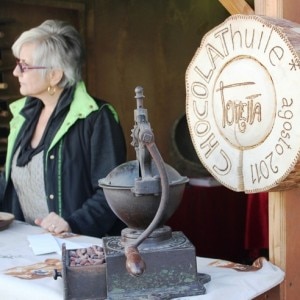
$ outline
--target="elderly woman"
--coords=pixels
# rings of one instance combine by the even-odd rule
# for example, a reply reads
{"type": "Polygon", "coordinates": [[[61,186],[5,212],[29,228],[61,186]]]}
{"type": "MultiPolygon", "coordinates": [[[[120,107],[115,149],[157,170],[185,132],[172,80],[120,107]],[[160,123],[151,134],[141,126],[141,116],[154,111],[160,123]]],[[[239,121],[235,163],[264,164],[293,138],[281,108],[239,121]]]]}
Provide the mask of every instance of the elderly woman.
{"type": "Polygon", "coordinates": [[[12,116],[5,168],[0,180],[0,210],[13,213],[16,219],[38,225],[53,233],[71,232],[100,237],[107,235],[119,235],[124,224],[114,215],[105,198],[102,190],[98,185],[98,180],[105,177],[115,167],[126,160],[126,149],[124,137],[116,112],[109,103],[92,98],[87,92],[81,77],[81,69],[83,61],[83,47],[79,33],[71,26],[59,21],[48,20],[36,27],[24,32],[13,44],[12,51],[17,60],[13,75],[19,79],[20,92],[23,97],[10,105],[12,116]]]}

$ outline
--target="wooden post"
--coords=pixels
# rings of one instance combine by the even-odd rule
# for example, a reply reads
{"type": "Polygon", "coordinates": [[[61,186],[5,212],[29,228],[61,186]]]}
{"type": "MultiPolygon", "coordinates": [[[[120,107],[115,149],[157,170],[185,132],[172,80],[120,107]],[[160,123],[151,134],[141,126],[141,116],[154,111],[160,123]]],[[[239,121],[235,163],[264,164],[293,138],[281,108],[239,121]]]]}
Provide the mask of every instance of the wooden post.
{"type": "Polygon", "coordinates": [[[229,0],[219,0],[219,1],[227,10],[231,15],[236,14],[254,14],[254,11],[248,3],[244,0],[237,0],[233,1],[229,0]]]}
{"type": "Polygon", "coordinates": [[[268,16],[271,17],[282,18],[283,16],[283,0],[255,0],[255,14],[268,16]]]}
{"type": "Polygon", "coordinates": [[[280,300],[291,300],[298,299],[300,291],[300,283],[299,270],[300,264],[299,260],[300,250],[300,241],[299,236],[300,220],[299,216],[300,208],[300,189],[294,189],[289,191],[269,193],[269,225],[270,229],[269,233],[270,261],[283,269],[286,274],[284,282],[280,286],[280,300]]]}
{"type": "MultiPolygon", "coordinates": [[[[282,300],[291,300],[298,299],[300,291],[300,281],[299,274],[300,263],[299,259],[300,253],[300,242],[298,234],[300,226],[300,219],[299,215],[300,211],[300,189],[294,189],[286,192],[275,192],[269,193],[269,249],[270,261],[284,270],[286,275],[284,282],[280,285],[279,289],[267,292],[263,297],[266,297],[271,300],[279,299],[282,300]]],[[[283,0],[255,0],[255,13],[257,14],[281,18],[283,17],[283,0]]]]}

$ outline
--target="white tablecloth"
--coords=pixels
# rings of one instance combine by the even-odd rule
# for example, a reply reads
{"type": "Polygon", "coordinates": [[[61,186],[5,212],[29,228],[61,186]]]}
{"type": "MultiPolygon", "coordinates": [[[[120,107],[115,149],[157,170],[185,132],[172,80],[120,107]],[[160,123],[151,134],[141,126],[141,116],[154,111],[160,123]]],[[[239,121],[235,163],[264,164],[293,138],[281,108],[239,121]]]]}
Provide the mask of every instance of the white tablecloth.
{"type": "MultiPolygon", "coordinates": [[[[63,280],[59,277],[57,281],[50,277],[30,280],[22,279],[5,274],[6,270],[14,267],[31,265],[42,262],[50,258],[61,259],[60,254],[34,255],[32,250],[29,246],[28,235],[39,234],[43,232],[39,227],[32,226],[22,222],[14,221],[8,229],[0,232],[0,299],[7,300],[63,300],[63,280]]],[[[210,274],[212,280],[205,285],[206,289],[206,294],[192,297],[186,297],[183,299],[218,300],[226,299],[235,300],[243,300],[252,299],[282,282],[284,278],[284,272],[269,262],[264,260],[262,268],[256,271],[246,272],[240,272],[230,268],[219,267],[225,263],[216,259],[204,258],[197,257],[197,268],[200,273],[210,274]]],[[[101,240],[95,238],[82,236],[72,237],[72,242],[81,243],[101,244],[101,240]]]]}

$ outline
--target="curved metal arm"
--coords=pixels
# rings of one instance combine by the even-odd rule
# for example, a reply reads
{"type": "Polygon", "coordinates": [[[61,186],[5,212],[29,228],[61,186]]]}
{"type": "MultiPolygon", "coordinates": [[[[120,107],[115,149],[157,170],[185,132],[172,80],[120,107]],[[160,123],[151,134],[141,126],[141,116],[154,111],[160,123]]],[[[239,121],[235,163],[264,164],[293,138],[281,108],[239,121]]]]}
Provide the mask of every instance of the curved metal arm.
{"type": "MultiPolygon", "coordinates": [[[[155,216],[150,224],[138,238],[135,242],[125,247],[126,263],[126,267],[129,273],[134,276],[140,276],[145,270],[146,266],[138,250],[138,246],[156,229],[161,220],[163,216],[169,200],[169,183],[167,173],[164,162],[156,145],[154,142],[154,136],[146,119],[145,111],[143,108],[142,114],[143,119],[141,123],[138,123],[137,128],[134,129],[138,137],[134,136],[138,142],[139,147],[145,145],[156,165],[159,173],[161,186],[161,198],[159,206],[155,216]]],[[[138,108],[142,108],[142,98],[144,97],[142,92],[142,88],[138,87],[136,90],[138,102],[138,108]]],[[[138,159],[141,159],[142,156],[138,152],[138,159]]],[[[142,163],[142,168],[144,168],[144,162],[139,162],[142,163]]],[[[138,143],[135,141],[134,146],[138,143]]]]}
{"type": "Polygon", "coordinates": [[[163,160],[157,148],[155,142],[146,145],[158,169],[159,174],[161,179],[161,186],[162,190],[160,204],[154,218],[147,228],[144,231],[137,239],[134,243],[129,245],[130,246],[125,246],[125,254],[127,259],[126,263],[126,267],[128,271],[131,275],[138,276],[142,275],[146,267],[143,261],[137,248],[157,227],[162,218],[169,199],[169,184],[166,170],[164,164],[163,160]]]}

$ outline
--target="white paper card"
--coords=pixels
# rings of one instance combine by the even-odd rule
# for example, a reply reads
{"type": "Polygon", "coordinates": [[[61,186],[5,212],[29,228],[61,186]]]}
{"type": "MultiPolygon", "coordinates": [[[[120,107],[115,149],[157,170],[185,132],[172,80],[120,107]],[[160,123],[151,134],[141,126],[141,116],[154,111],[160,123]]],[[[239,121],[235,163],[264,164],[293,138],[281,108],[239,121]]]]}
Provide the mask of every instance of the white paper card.
{"type": "Polygon", "coordinates": [[[33,251],[35,255],[40,255],[44,254],[55,253],[55,252],[60,253],[61,251],[59,246],[55,238],[49,233],[42,233],[44,234],[28,235],[27,238],[33,251]]]}
{"type": "Polygon", "coordinates": [[[62,244],[64,243],[66,247],[67,250],[76,249],[87,248],[95,244],[85,242],[81,243],[72,242],[66,239],[63,239],[55,237],[52,234],[48,233],[44,233],[42,234],[28,235],[27,238],[33,251],[35,255],[40,255],[52,253],[57,253],[61,255],[62,244]]]}
{"type": "Polygon", "coordinates": [[[87,248],[95,244],[89,243],[80,243],[72,242],[68,240],[59,238],[55,238],[57,242],[61,249],[63,243],[65,243],[66,249],[69,250],[79,249],[83,248],[87,248]]]}

